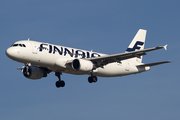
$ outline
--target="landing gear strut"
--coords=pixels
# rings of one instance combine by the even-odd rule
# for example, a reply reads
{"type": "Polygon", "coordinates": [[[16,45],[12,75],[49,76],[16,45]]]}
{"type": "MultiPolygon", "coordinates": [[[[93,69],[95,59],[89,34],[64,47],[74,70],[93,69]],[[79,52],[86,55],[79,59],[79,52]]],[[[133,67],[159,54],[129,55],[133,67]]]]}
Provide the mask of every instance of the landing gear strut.
{"type": "Polygon", "coordinates": [[[89,83],[93,83],[94,81],[94,83],[98,81],[96,80],[98,80],[96,76],[93,75],[93,69],[91,72],[91,76],[88,77],[88,81],[89,83]]]}
{"type": "Polygon", "coordinates": [[[65,86],[65,82],[61,80],[61,79],[60,75],[63,74],[59,72],[55,72],[55,76],[57,76],[59,80],[57,81],[55,85],[56,85],[57,88],[64,87],[65,86]]]}

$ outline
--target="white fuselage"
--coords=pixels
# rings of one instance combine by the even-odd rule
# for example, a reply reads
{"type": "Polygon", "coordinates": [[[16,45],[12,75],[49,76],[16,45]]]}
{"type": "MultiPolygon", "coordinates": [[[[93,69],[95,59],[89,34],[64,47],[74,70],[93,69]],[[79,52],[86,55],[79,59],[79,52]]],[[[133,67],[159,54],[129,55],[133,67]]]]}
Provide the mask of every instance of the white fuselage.
{"type": "MultiPolygon", "coordinates": [[[[11,46],[11,47],[7,49],[6,53],[8,57],[14,60],[25,64],[29,63],[35,66],[41,67],[45,67],[53,71],[58,72],[63,72],[71,74],[89,74],[90,76],[90,71],[85,72],[73,70],[72,67],[67,66],[63,67],[62,67],[57,64],[57,60],[61,60],[62,64],[66,64],[62,62],[69,61],[76,59],[86,58],[97,57],[106,55],[107,54],[95,53],[97,52],[88,51],[77,49],[61,46],[45,43],[40,42],[23,40],[24,41],[19,41],[13,44],[20,44],[17,46],[11,46]],[[22,46],[23,43],[26,46],[22,46]]],[[[137,58],[133,58],[125,60],[124,60],[120,62],[114,62],[106,65],[102,67],[98,67],[95,71],[94,69],[94,75],[102,77],[110,77],[121,76],[125,75],[138,73],[146,71],[150,69],[150,67],[138,68],[137,65],[142,64],[135,60],[133,60],[137,58]]]]}

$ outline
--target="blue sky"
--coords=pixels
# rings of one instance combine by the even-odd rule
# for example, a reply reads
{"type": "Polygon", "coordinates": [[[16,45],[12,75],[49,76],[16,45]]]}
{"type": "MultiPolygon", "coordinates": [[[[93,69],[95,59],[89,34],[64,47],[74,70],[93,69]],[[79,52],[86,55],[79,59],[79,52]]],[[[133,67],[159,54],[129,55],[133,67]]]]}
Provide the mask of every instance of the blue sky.
{"type": "Polygon", "coordinates": [[[45,120],[54,119],[61,119],[65,120],[80,119],[86,120],[99,119],[107,120],[111,119],[116,120],[169,120],[179,120],[180,116],[180,82],[179,65],[180,27],[180,8],[179,6],[180,2],[176,0],[110,0],[44,0],[2,0],[0,3],[0,38],[1,42],[0,53],[1,57],[0,96],[0,120],[10,120],[14,119],[23,120],[41,119],[45,120]],[[168,51],[161,50],[150,52],[142,58],[144,63],[148,63],[169,60],[173,61],[172,63],[158,66],[152,67],[150,71],[139,74],[121,77],[109,78],[99,78],[97,84],[89,84],[87,80],[88,75],[78,76],[77,75],[63,74],[62,78],[67,83],[64,88],[57,89],[55,86],[57,79],[52,72],[47,78],[34,81],[25,78],[21,72],[16,68],[24,65],[13,61],[5,55],[5,50],[15,42],[19,40],[29,39],[82,49],[95,51],[108,54],[114,54],[124,52],[136,33],[140,28],[148,30],[145,47],[148,48],[168,44],[168,51]]]}

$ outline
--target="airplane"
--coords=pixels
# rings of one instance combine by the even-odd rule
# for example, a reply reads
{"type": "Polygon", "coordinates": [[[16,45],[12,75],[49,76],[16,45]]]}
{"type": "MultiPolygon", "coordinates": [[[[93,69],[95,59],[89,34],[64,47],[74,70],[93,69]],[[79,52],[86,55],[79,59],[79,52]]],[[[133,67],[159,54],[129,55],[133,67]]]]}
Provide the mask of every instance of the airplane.
{"type": "Polygon", "coordinates": [[[167,45],[163,46],[160,46],[144,49],[146,34],[147,30],[139,29],[132,41],[125,52],[123,53],[109,55],[95,52],[78,49],[62,46],[46,43],[34,41],[30,40],[31,39],[18,41],[6,50],[6,55],[11,59],[18,62],[26,64],[24,66],[18,69],[22,70],[24,77],[34,80],[39,79],[45,77],[52,72],[55,72],[55,76],[57,76],[58,80],[55,84],[57,88],[64,87],[65,83],[61,78],[62,73],[66,73],[78,75],[82,75],[86,74],[89,75],[88,80],[89,83],[94,83],[98,81],[97,77],[118,77],[133,74],[149,71],[151,66],[153,66],[171,62],[172,61],[167,61],[151,63],[147,64],[142,63],[142,56],[146,55],[146,52],[148,52],[164,48],[167,51],[167,45]]]}

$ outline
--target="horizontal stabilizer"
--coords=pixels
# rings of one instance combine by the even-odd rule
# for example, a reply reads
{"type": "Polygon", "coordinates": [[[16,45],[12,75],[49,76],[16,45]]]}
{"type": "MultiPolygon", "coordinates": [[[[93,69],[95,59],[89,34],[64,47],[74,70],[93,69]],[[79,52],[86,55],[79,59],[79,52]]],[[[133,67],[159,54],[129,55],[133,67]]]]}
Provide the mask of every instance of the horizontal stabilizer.
{"type": "Polygon", "coordinates": [[[153,66],[163,64],[172,62],[170,61],[164,61],[162,62],[151,63],[147,64],[139,65],[136,67],[140,67],[153,66]]]}

